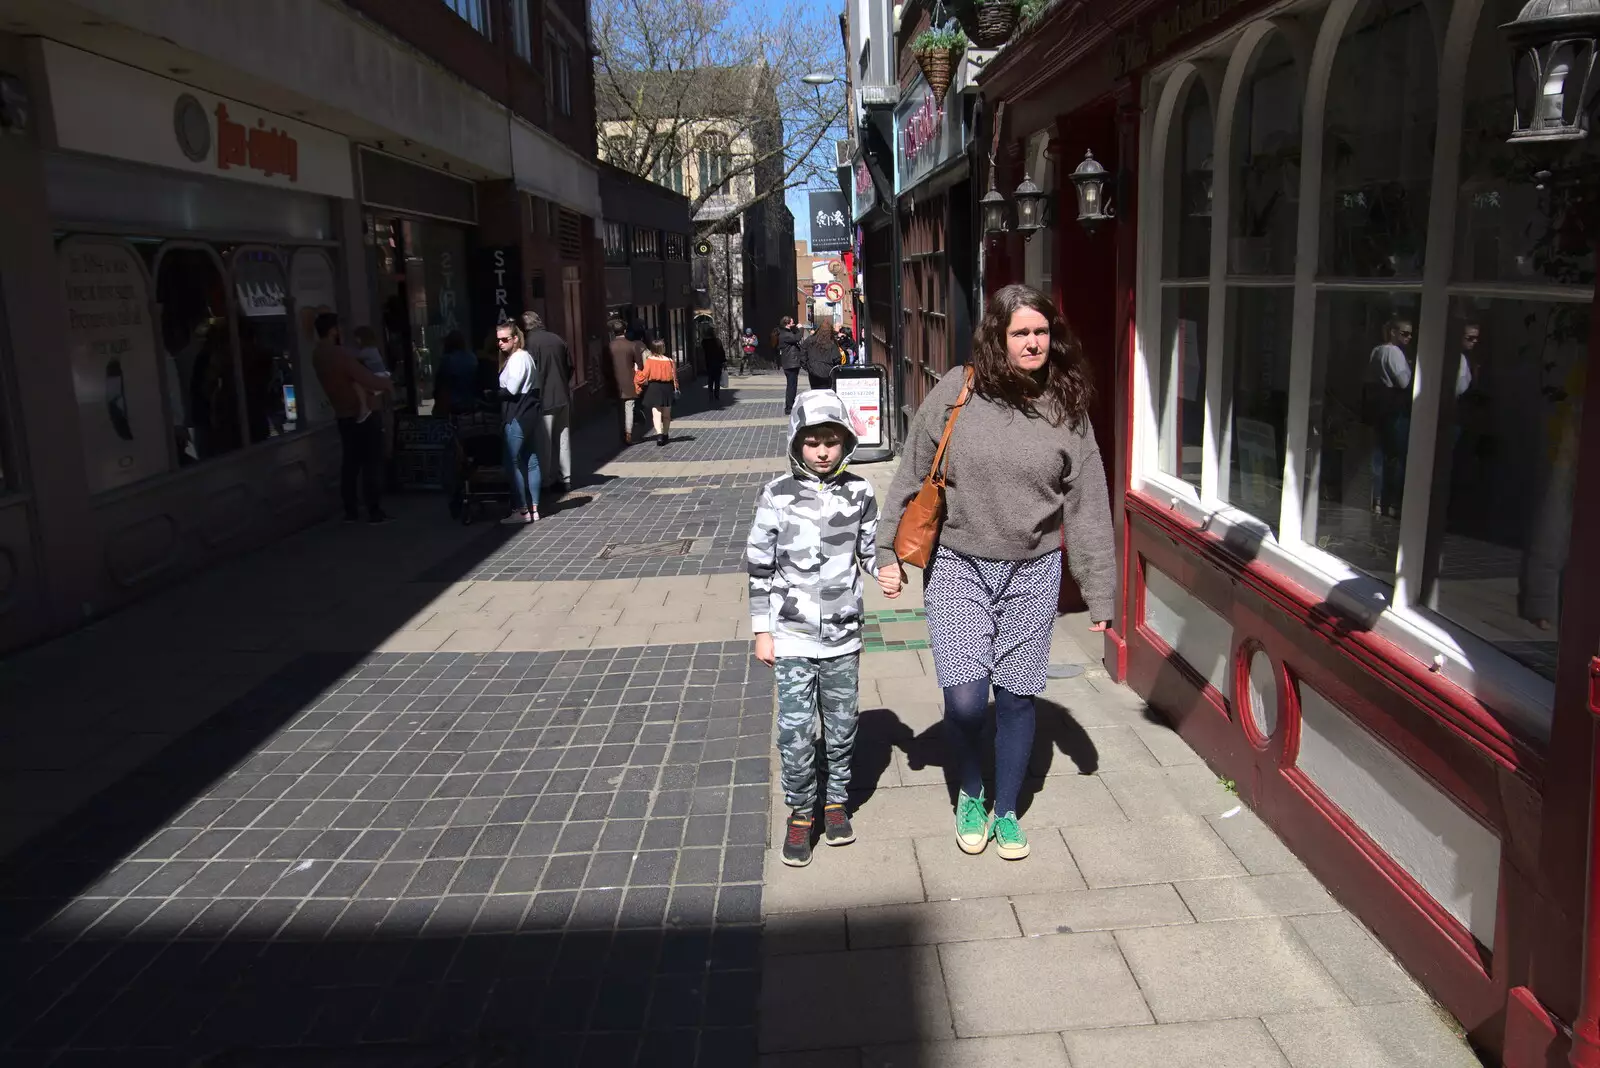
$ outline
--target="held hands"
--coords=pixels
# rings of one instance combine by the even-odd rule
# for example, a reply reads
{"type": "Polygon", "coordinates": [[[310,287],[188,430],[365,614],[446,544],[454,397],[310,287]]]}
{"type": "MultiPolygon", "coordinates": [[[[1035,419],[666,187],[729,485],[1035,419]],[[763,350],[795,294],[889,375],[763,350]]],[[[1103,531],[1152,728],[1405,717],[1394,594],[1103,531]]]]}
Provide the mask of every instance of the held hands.
{"type": "Polygon", "coordinates": [[[898,562],[893,562],[881,568],[876,576],[882,592],[886,598],[895,599],[900,595],[904,579],[903,572],[898,562]]]}
{"type": "Polygon", "coordinates": [[[1092,623],[1089,629],[1093,632],[1103,632],[1107,630],[1110,625],[1110,621],[1097,621],[1092,623]]]}
{"type": "Polygon", "coordinates": [[[754,657],[759,661],[769,667],[774,666],[775,658],[774,640],[771,633],[756,633],[754,637],[754,657]]]}

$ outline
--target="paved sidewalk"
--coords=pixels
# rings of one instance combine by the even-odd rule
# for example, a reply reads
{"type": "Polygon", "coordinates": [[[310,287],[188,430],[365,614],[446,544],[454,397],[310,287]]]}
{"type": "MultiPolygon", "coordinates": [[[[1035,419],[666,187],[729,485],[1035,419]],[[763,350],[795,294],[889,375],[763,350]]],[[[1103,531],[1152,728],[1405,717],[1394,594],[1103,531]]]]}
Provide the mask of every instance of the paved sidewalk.
{"type": "MultiPolygon", "coordinates": [[[[784,807],[775,789],[771,674],[751,660],[741,548],[757,485],[785,466],[780,455],[740,457],[777,430],[783,377],[736,380],[724,408],[683,418],[663,458],[603,462],[565,503],[534,528],[459,527],[432,497],[401,502],[402,521],[384,529],[319,526],[69,637],[0,664],[9,855],[0,864],[0,971],[14,995],[0,1032],[5,1065],[1079,1065],[1405,1066],[1476,1064],[1448,1020],[1247,809],[1077,643],[1084,620],[1060,622],[1055,657],[1085,665],[1085,674],[1047,690],[1023,813],[1035,855],[1016,865],[954,849],[939,739],[939,702],[916,591],[893,603],[871,593],[855,783],[858,842],[795,871],[775,859],[784,807]]],[[[893,469],[859,469],[881,487],[893,469]]]]}

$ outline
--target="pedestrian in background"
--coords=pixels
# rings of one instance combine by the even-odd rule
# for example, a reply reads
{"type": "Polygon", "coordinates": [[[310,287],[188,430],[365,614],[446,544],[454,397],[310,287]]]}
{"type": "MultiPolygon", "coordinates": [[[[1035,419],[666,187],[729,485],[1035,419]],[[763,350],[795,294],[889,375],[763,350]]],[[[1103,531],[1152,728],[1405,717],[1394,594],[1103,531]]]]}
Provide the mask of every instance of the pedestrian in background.
{"type": "Polygon", "coordinates": [[[938,682],[944,693],[946,750],[959,785],[954,825],[960,850],[980,854],[992,838],[1002,859],[1021,860],[1030,847],[1017,819],[1016,806],[1034,740],[1035,696],[1044,690],[1064,555],[1099,632],[1110,620],[1116,584],[1116,553],[1104,469],[1087,412],[1093,394],[1090,370],[1079,343],[1048,297],[1030,287],[1010,284],[994,295],[975,339],[970,371],[947,374],[928,394],[908,431],[905,460],[886,495],[878,553],[886,595],[904,580],[894,541],[907,505],[925,482],[948,426],[943,472],[948,481],[945,513],[925,576],[925,608],[938,682]],[[995,709],[993,810],[986,812],[980,754],[992,683],[995,709]]]}
{"type": "Polygon", "coordinates": [[[834,373],[839,364],[839,349],[831,315],[819,315],[816,321],[816,330],[802,343],[802,363],[807,373],[810,389],[832,389],[834,373]]]}
{"type": "Polygon", "coordinates": [[[534,361],[539,380],[541,416],[537,442],[546,488],[557,494],[568,492],[571,476],[570,426],[569,406],[572,383],[572,366],[567,345],[561,337],[545,329],[542,317],[533,311],[522,315],[525,344],[534,361]]]}
{"type": "Polygon", "coordinates": [[[726,352],[722,343],[711,326],[707,325],[703,328],[701,344],[702,350],[702,362],[707,369],[715,366],[718,370],[718,381],[726,365],[726,352]]]}
{"type": "Polygon", "coordinates": [[[804,337],[797,327],[795,317],[785,316],[776,334],[775,347],[779,355],[780,366],[786,378],[784,415],[791,414],[798,391],[798,380],[803,358],[802,345],[804,337]]]}
{"type": "Polygon", "coordinates": [[[318,339],[312,355],[313,368],[336,418],[342,446],[341,493],[346,523],[359,521],[358,488],[367,510],[368,522],[376,524],[389,520],[381,506],[381,492],[384,480],[384,445],[381,424],[376,420],[360,421],[359,416],[363,406],[358,391],[366,390],[378,393],[392,393],[394,387],[392,378],[378,376],[367,370],[350,350],[343,346],[337,315],[331,312],[318,315],[313,324],[318,339]]]}
{"type": "Polygon", "coordinates": [[[742,328],[740,339],[740,350],[741,354],[740,367],[741,377],[750,374],[755,363],[758,351],[758,339],[754,329],[747,325],[742,328]]]}
{"type": "Polygon", "coordinates": [[[478,357],[467,348],[463,334],[459,331],[450,331],[442,341],[443,354],[435,380],[435,398],[434,413],[440,415],[465,414],[472,410],[477,391],[478,357]]]}
{"type": "Polygon", "coordinates": [[[714,407],[720,407],[722,382],[725,372],[725,351],[714,335],[708,331],[707,341],[702,345],[707,382],[709,403],[714,407]]]}
{"type": "Polygon", "coordinates": [[[669,440],[672,405],[680,390],[676,363],[666,354],[664,342],[653,341],[641,368],[635,374],[635,383],[639,393],[639,402],[650,409],[658,446],[665,447],[669,440]]]}
{"type": "Polygon", "coordinates": [[[501,368],[499,378],[506,474],[509,481],[512,512],[500,522],[504,525],[530,524],[539,520],[538,508],[541,479],[541,465],[536,445],[536,437],[540,423],[540,382],[534,359],[525,346],[524,336],[514,323],[506,322],[497,327],[496,342],[501,352],[501,368]]]}
{"type": "Polygon", "coordinates": [[[813,816],[818,795],[813,724],[820,715],[828,768],[824,812],[824,839],[829,846],[846,845],[855,838],[846,807],[853,747],[859,720],[859,675],[863,594],[861,572],[876,573],[877,504],[870,483],[844,468],[857,441],[842,401],[832,391],[809,391],[801,395],[790,418],[789,474],[767,483],[760,495],[746,547],[754,657],[775,670],[778,693],[778,740],[782,784],[790,813],[781,857],[786,866],[805,866],[811,860],[813,816]]]}
{"type": "Polygon", "coordinates": [[[632,444],[636,415],[636,402],[639,393],[634,382],[634,374],[643,364],[645,348],[643,344],[628,337],[625,324],[620,319],[612,319],[608,325],[611,336],[609,347],[612,374],[622,409],[624,446],[632,444]]]}

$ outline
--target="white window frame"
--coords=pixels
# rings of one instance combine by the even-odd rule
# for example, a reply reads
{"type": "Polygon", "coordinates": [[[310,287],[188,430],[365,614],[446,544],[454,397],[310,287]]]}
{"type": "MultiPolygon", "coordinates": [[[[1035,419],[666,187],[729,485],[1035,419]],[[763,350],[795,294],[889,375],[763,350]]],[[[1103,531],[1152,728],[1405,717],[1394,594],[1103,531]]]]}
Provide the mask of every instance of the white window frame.
{"type": "Polygon", "coordinates": [[[1360,0],[1331,0],[1321,9],[1296,1],[1281,3],[1146,75],[1140,153],[1137,322],[1134,350],[1132,489],[1160,501],[1182,520],[1228,542],[1257,545],[1256,559],[1289,582],[1369,623],[1371,632],[1438,671],[1535,739],[1549,740],[1555,684],[1466,629],[1415,601],[1426,548],[1441,376],[1455,377],[1454,365],[1446,366],[1449,301],[1459,295],[1542,301],[1592,302],[1593,290],[1538,284],[1452,282],[1465,79],[1483,0],[1455,0],[1442,36],[1436,31],[1438,103],[1423,277],[1419,280],[1325,281],[1318,277],[1325,107],[1335,56],[1360,0]],[[1250,63],[1270,32],[1283,32],[1305,69],[1285,465],[1278,533],[1226,500],[1229,456],[1219,419],[1231,375],[1226,374],[1228,286],[1284,282],[1284,278],[1227,275],[1234,117],[1250,63]],[[1305,507],[1302,465],[1307,454],[1317,303],[1321,292],[1342,291],[1419,293],[1414,400],[1396,578],[1393,589],[1303,539],[1316,516],[1305,507]],[[1214,105],[1213,199],[1201,488],[1159,470],[1159,425],[1151,376],[1159,372],[1162,325],[1165,181],[1171,134],[1186,83],[1192,77],[1204,77],[1214,105]]]}

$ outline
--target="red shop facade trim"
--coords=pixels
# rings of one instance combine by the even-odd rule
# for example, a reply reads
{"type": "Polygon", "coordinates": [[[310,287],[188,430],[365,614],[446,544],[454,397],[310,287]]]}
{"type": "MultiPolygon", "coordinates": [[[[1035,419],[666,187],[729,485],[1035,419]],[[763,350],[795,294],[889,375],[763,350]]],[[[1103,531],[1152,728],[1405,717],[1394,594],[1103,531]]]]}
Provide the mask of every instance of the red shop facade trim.
{"type": "Polygon", "coordinates": [[[1230,0],[1129,3],[1055,6],[992,61],[979,82],[986,110],[1006,104],[996,186],[1011,190],[1025,174],[1044,189],[1054,216],[1042,234],[986,236],[984,291],[1018,280],[1050,288],[1089,352],[1103,396],[1092,415],[1114,488],[1123,593],[1104,649],[1107,669],[1149,701],[1460,1022],[1481,1054],[1506,1065],[1596,1064],[1592,1001],[1600,1002],[1600,954],[1587,947],[1595,741],[1594,655],[1600,650],[1599,566],[1576,547],[1600,543],[1600,405],[1587,403],[1600,376],[1591,256],[1567,240],[1585,221],[1574,177],[1596,164],[1591,141],[1558,158],[1549,187],[1535,191],[1530,166],[1510,145],[1508,49],[1498,27],[1517,15],[1517,0],[1468,0],[1443,13],[1424,3],[1296,5],[1230,0]],[[1080,226],[1069,173],[1089,150],[1108,171],[1116,220],[1090,233],[1080,226]],[[1381,55],[1405,73],[1397,107],[1372,108],[1361,75],[1381,55]]]}

